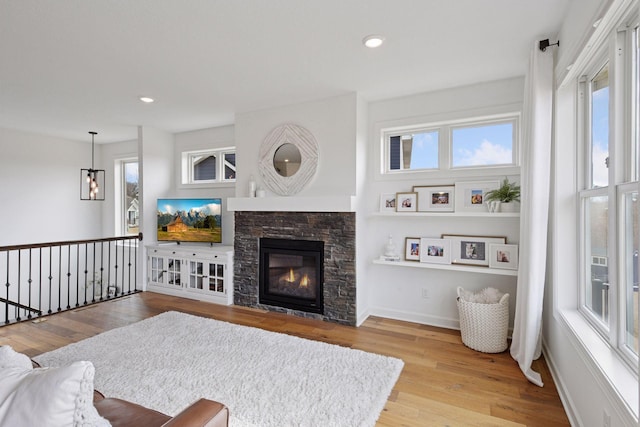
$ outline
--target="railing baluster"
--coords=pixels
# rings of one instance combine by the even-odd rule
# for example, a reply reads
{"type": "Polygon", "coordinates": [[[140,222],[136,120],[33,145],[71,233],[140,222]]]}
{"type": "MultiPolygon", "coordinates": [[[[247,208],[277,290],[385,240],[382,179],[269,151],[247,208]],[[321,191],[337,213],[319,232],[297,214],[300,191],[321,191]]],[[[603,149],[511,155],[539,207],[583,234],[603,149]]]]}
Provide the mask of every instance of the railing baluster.
{"type": "Polygon", "coordinates": [[[62,297],[62,246],[59,246],[58,255],[58,306],[57,310],[58,312],[62,311],[61,305],[62,305],[61,301],[62,297]]]}
{"type": "Polygon", "coordinates": [[[118,290],[118,247],[117,242],[114,242],[115,250],[115,254],[114,259],[115,263],[114,268],[114,279],[115,277],[114,286],[114,296],[118,296],[117,288],[118,290]]]}
{"type": "Polygon", "coordinates": [[[7,273],[6,282],[5,287],[6,285],[6,299],[7,301],[5,305],[5,324],[9,324],[9,306],[8,301],[10,301],[9,288],[10,285],[9,280],[9,270],[10,262],[9,264],[10,253],[11,252],[7,251],[7,265],[6,269],[7,273]]]}
{"type": "Polygon", "coordinates": [[[67,307],[65,308],[70,309],[71,307],[71,287],[70,289],[71,283],[70,285],[71,279],[71,245],[68,245],[67,266],[67,307]]]}
{"type": "Polygon", "coordinates": [[[100,296],[99,300],[103,302],[104,289],[103,285],[104,283],[103,279],[104,267],[104,242],[100,242],[100,292],[100,296]]]}
{"type": "MultiPolygon", "coordinates": [[[[32,249],[30,248],[28,254],[29,252],[29,268],[28,289],[29,289],[28,296],[28,306],[31,307],[32,301],[31,302],[32,294],[32,249]]],[[[32,316],[31,311],[27,311],[27,318],[31,320],[32,316]]]]}
{"type": "Polygon", "coordinates": [[[49,300],[48,313],[51,314],[52,312],[52,278],[53,280],[52,271],[52,259],[53,247],[49,247],[49,277],[48,275],[49,282],[49,294],[48,298],[49,300]]]}
{"type": "Polygon", "coordinates": [[[80,285],[80,275],[79,271],[80,259],[80,246],[81,245],[77,244],[75,245],[76,249],[76,300],[75,307],[79,307],[80,293],[79,295],[80,285]]]}
{"type": "MultiPolygon", "coordinates": [[[[17,303],[20,304],[20,291],[21,285],[20,287],[21,279],[21,250],[17,250],[18,256],[18,260],[17,281],[18,285],[17,288],[17,303]]],[[[17,311],[16,309],[17,315],[16,320],[19,321],[21,320],[20,316],[20,312],[18,308],[17,311]]]]}
{"type": "Polygon", "coordinates": [[[39,251],[39,301],[38,308],[40,312],[40,315],[42,315],[42,249],[40,246],[39,251]]]}

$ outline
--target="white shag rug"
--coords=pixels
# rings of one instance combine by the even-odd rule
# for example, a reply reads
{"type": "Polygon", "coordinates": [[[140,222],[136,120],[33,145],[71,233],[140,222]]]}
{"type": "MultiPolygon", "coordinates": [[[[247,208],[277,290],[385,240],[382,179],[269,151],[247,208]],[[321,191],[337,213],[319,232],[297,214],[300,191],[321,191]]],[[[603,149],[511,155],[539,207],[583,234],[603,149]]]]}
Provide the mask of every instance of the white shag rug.
{"type": "Polygon", "coordinates": [[[43,366],[62,366],[78,360],[91,361],[95,367],[95,388],[107,396],[126,399],[174,416],[201,396],[221,402],[230,407],[231,427],[250,426],[374,426],[403,367],[402,360],[320,342],[175,312],[167,312],[157,316],[95,336],[33,358],[43,366]]]}

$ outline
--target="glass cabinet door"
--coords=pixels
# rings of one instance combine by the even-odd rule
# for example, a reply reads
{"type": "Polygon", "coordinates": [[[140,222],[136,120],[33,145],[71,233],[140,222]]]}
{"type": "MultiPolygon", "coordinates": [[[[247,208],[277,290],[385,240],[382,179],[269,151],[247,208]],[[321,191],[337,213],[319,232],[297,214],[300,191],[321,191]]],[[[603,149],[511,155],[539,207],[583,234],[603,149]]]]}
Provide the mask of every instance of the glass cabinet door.
{"type": "Polygon", "coordinates": [[[224,292],[224,264],[209,263],[209,290],[215,292],[224,292]]]}
{"type": "Polygon", "coordinates": [[[174,285],[180,287],[181,285],[181,263],[180,259],[170,258],[167,259],[168,269],[168,285],[174,285]]]}
{"type": "Polygon", "coordinates": [[[203,281],[205,280],[205,276],[203,274],[203,267],[204,263],[200,261],[190,261],[189,280],[189,287],[192,289],[203,289],[203,281]]]}
{"type": "Polygon", "coordinates": [[[151,262],[150,273],[151,281],[158,283],[162,283],[164,279],[164,257],[151,257],[151,262]]]}

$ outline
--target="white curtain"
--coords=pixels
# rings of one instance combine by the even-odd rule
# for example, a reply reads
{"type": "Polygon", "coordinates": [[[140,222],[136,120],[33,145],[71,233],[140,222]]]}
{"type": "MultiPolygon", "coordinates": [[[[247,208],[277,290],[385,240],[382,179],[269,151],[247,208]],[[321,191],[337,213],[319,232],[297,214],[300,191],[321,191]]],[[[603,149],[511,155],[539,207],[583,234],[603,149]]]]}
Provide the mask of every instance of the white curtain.
{"type": "Polygon", "coordinates": [[[526,79],[521,184],[520,255],[513,337],[510,352],[529,381],[541,387],[543,386],[540,374],[532,370],[532,361],[540,357],[541,347],[542,316],[547,245],[547,233],[550,187],[550,161],[552,130],[553,48],[549,46],[544,53],[538,47],[537,41],[531,53],[529,69],[526,79]]]}

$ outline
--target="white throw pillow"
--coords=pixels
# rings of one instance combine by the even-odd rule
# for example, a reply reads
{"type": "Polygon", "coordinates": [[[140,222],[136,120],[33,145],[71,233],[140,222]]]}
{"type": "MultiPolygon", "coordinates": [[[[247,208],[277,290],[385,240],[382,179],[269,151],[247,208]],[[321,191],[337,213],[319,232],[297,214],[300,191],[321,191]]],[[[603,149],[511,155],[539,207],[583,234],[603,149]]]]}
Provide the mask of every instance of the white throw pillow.
{"type": "Polygon", "coordinates": [[[33,365],[29,357],[21,353],[16,352],[10,345],[5,345],[0,347],[0,369],[4,368],[17,367],[29,370],[33,368],[33,365]]]}
{"type": "Polygon", "coordinates": [[[93,382],[95,371],[92,362],[80,361],[65,367],[25,369],[20,367],[0,368],[0,426],[29,426],[44,425],[54,427],[61,426],[110,426],[109,422],[100,416],[93,405],[93,382]]]}

